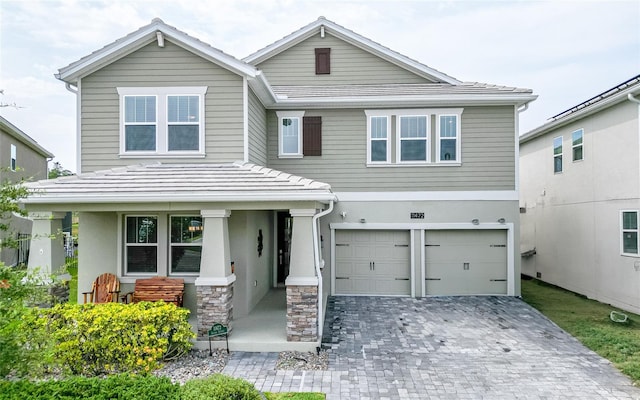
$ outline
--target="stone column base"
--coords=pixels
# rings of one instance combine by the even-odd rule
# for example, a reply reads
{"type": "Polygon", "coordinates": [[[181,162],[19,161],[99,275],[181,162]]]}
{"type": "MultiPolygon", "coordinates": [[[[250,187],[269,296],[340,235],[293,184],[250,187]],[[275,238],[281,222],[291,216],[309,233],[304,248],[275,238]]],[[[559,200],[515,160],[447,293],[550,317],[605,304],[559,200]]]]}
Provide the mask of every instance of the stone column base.
{"type": "MultiPolygon", "coordinates": [[[[232,329],[233,309],[233,283],[226,286],[210,286],[206,285],[200,286],[196,286],[197,298],[197,307],[198,339],[203,340],[208,340],[208,332],[214,323],[219,323],[225,325],[230,333],[232,329]]],[[[211,340],[224,340],[224,337],[216,337],[211,340]]]]}
{"type": "Polygon", "coordinates": [[[317,321],[318,303],[318,286],[286,286],[287,304],[287,340],[297,342],[315,342],[318,338],[318,325],[317,321]]]}

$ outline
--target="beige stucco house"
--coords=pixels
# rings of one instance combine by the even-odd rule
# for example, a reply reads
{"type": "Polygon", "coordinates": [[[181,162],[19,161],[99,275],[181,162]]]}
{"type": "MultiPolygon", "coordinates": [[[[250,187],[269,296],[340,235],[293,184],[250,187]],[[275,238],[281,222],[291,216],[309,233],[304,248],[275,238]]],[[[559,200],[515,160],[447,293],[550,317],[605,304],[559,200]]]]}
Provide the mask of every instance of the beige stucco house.
{"type": "Polygon", "coordinates": [[[640,74],[555,116],[547,123],[521,136],[520,140],[521,192],[520,190],[522,272],[597,300],[634,312],[640,312],[640,266],[638,213],[640,209],[640,74]]]}
{"type": "Polygon", "coordinates": [[[79,250],[79,292],[87,288],[99,272],[117,273],[125,292],[140,277],[162,275],[183,277],[187,283],[184,305],[190,309],[202,344],[213,321],[231,325],[230,348],[249,350],[313,349],[319,345],[327,295],[413,296],[481,294],[519,295],[518,115],[536,96],[526,89],[460,81],[398,53],[322,17],[240,61],[158,20],[61,69],[57,75],[77,97],[79,176],[35,184],[38,191],[25,202],[32,212],[53,213],[49,229],[54,229],[58,211],[78,210],[83,237],[79,250]]]}
{"type": "MultiPolygon", "coordinates": [[[[28,135],[5,118],[0,116],[0,182],[18,183],[22,181],[41,180],[47,178],[47,162],[54,156],[28,135]]],[[[15,214],[0,222],[0,223],[8,225],[8,231],[0,233],[0,241],[10,235],[19,242],[18,248],[0,248],[0,261],[6,265],[12,266],[26,263],[29,255],[29,246],[32,227],[32,221],[19,215],[15,214]]]]}

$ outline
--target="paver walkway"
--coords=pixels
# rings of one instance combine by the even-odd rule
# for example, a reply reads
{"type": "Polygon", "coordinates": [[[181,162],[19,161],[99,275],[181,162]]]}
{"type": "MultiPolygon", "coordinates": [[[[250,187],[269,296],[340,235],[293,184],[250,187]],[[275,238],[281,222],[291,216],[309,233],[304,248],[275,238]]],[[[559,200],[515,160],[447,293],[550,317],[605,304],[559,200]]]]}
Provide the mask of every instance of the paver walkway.
{"type": "Polygon", "coordinates": [[[589,350],[520,299],[507,297],[443,297],[418,299],[382,297],[329,297],[322,342],[329,354],[329,369],[325,371],[291,371],[275,370],[278,353],[233,353],[223,372],[255,383],[257,388],[264,391],[320,391],[326,393],[328,399],[598,399],[640,399],[640,390],[606,360],[589,350]]]}

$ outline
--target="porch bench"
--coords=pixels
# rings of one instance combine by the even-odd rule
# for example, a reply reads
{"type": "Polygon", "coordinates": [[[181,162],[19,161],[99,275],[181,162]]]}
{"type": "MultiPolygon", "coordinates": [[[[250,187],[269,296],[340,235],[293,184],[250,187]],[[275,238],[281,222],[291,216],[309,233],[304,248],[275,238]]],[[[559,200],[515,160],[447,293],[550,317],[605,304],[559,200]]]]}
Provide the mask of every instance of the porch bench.
{"type": "Polygon", "coordinates": [[[152,302],[162,300],[175,304],[181,308],[183,304],[184,284],[184,279],[163,277],[153,277],[151,278],[137,279],[135,283],[134,291],[127,293],[121,297],[124,303],[136,303],[142,301],[147,301],[152,302]]]}

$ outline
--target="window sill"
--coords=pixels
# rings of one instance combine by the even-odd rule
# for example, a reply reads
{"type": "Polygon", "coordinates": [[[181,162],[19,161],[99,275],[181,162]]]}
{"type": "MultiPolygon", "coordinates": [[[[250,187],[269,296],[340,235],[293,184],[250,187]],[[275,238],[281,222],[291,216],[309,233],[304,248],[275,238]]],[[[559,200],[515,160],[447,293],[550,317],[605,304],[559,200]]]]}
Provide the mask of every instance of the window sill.
{"type": "Polygon", "coordinates": [[[207,154],[198,152],[186,153],[171,152],[169,153],[119,153],[119,158],[127,159],[140,158],[205,158],[207,154]]]}
{"type": "Polygon", "coordinates": [[[623,253],[619,254],[623,257],[636,258],[640,258],[640,254],[623,253]]]}
{"type": "Polygon", "coordinates": [[[372,164],[374,163],[366,163],[366,167],[378,168],[383,167],[390,167],[394,168],[399,167],[458,167],[462,165],[461,161],[454,163],[395,163],[377,164],[379,163],[372,164]]]}
{"type": "Polygon", "coordinates": [[[303,158],[303,155],[301,154],[280,154],[279,153],[278,158],[283,159],[298,159],[303,158]]]}

